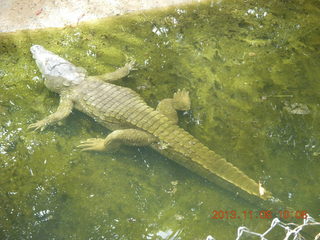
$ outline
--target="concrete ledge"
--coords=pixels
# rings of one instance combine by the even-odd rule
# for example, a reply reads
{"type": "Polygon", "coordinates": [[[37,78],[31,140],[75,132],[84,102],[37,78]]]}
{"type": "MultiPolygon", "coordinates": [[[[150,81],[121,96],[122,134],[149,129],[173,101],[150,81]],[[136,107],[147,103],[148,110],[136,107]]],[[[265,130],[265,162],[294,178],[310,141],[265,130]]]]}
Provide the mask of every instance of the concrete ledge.
{"type": "Polygon", "coordinates": [[[0,32],[11,32],[26,29],[32,29],[52,27],[62,27],[68,25],[72,25],[84,21],[107,17],[109,16],[120,15],[135,11],[164,7],[195,2],[199,2],[202,0],[36,0],[32,1],[28,0],[4,0],[0,7],[0,32]]]}

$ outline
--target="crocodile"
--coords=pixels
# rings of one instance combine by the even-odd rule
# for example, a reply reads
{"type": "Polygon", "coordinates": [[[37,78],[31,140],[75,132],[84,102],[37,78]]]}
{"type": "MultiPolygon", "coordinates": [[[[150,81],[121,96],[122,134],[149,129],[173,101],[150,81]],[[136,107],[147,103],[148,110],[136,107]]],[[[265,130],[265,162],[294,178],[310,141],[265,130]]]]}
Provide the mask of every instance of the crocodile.
{"type": "Polygon", "coordinates": [[[127,76],[134,68],[135,62],[131,57],[126,64],[113,72],[95,76],[89,76],[84,68],[76,66],[50,51],[39,45],[34,45],[29,49],[43,77],[45,86],[50,90],[60,95],[60,102],[56,112],[35,123],[29,125],[29,129],[42,131],[49,125],[56,123],[65,118],[75,109],[87,114],[112,132],[104,138],[91,138],[80,142],[78,148],[82,151],[116,151],[122,144],[132,146],[149,146],[163,155],[223,188],[241,195],[254,196],[255,199],[271,200],[272,194],[262,187],[260,183],[253,180],[235,166],[200,142],[177,124],[178,120],[177,110],[190,110],[190,101],[189,94],[185,89],[177,91],[172,98],[163,99],[155,109],[149,106],[136,92],[131,89],[114,84],[114,82],[127,76]]]}

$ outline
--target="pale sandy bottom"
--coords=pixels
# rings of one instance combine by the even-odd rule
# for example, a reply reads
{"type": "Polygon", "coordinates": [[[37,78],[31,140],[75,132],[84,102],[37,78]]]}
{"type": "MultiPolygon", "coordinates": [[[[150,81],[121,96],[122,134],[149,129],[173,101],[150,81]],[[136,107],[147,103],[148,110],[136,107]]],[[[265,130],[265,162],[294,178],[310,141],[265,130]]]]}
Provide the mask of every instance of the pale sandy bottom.
{"type": "Polygon", "coordinates": [[[31,29],[51,27],[63,27],[63,26],[76,24],[80,22],[117,15],[121,15],[130,12],[150,9],[155,8],[161,8],[174,5],[191,3],[194,2],[198,2],[201,0],[30,0],[0,0],[0,32],[10,32],[25,29],[31,29]]]}

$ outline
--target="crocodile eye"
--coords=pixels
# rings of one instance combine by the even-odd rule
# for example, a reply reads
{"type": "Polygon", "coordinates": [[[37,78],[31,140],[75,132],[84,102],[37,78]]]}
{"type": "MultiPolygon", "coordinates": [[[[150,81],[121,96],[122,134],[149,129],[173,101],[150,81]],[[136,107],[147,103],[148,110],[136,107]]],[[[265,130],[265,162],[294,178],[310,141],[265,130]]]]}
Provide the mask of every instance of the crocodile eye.
{"type": "Polygon", "coordinates": [[[69,81],[64,81],[63,84],[63,86],[65,86],[69,87],[71,85],[69,81]]]}

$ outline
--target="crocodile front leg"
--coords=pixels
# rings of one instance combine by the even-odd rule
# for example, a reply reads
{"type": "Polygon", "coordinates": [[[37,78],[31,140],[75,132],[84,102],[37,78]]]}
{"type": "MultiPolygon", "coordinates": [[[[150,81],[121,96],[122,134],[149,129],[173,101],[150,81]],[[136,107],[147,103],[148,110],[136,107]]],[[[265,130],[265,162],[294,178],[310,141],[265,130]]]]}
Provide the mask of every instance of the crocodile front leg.
{"type": "Polygon", "coordinates": [[[29,125],[28,128],[29,129],[39,130],[40,129],[42,131],[49,125],[53,124],[69,116],[72,111],[73,107],[73,102],[67,96],[61,95],[60,102],[56,112],[35,123],[29,125]]]}
{"type": "Polygon", "coordinates": [[[80,151],[116,151],[121,144],[132,146],[147,146],[157,141],[157,138],[156,138],[150,134],[145,132],[141,130],[133,129],[123,129],[119,130],[116,130],[109,134],[105,139],[99,138],[92,138],[82,142],[77,148],[83,149],[80,151]]]}
{"type": "Polygon", "coordinates": [[[178,110],[182,110],[182,111],[186,110],[190,110],[190,100],[188,90],[187,92],[184,88],[183,90],[178,90],[175,94],[174,92],[173,98],[163,99],[158,105],[156,109],[156,110],[160,112],[166,116],[175,123],[177,124],[178,122],[178,116],[176,111],[178,110]]]}
{"type": "Polygon", "coordinates": [[[130,61],[127,63],[122,67],[113,72],[104,74],[103,75],[91,76],[87,77],[90,79],[97,80],[101,80],[107,82],[112,82],[120,79],[125,77],[129,74],[131,70],[135,70],[134,69],[135,60],[128,57],[126,58],[130,61]]]}

